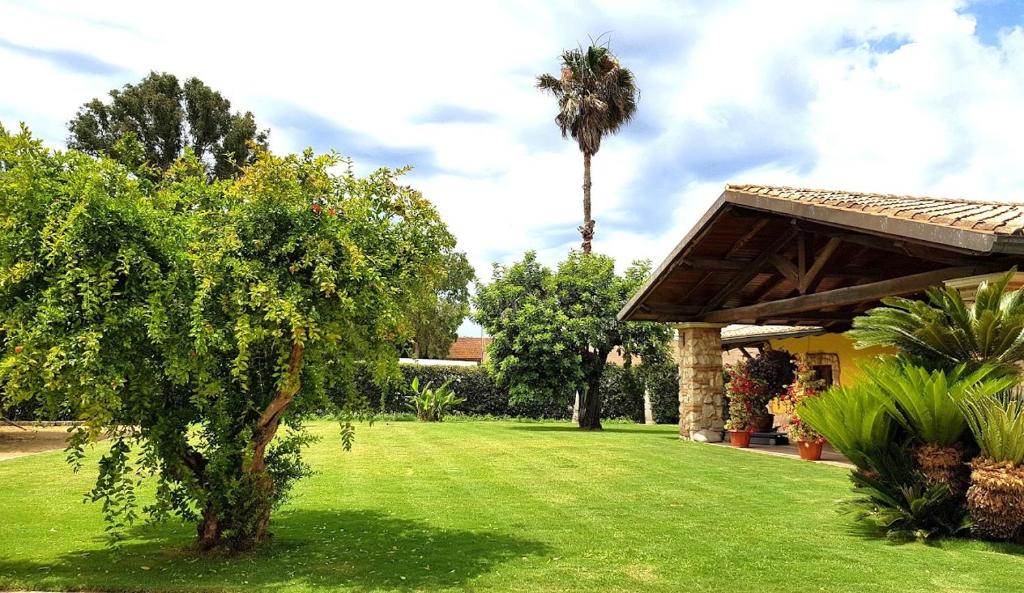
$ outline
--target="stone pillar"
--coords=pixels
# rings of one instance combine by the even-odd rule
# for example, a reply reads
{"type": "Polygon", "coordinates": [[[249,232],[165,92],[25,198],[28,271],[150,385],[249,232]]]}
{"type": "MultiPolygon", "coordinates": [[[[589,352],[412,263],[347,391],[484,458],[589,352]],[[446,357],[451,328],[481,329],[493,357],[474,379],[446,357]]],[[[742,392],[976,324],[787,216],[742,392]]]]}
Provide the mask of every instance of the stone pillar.
{"type": "Polygon", "coordinates": [[[724,392],[721,341],[721,324],[690,322],[677,325],[677,342],[675,352],[679,370],[680,438],[704,442],[716,442],[721,440],[721,432],[724,427],[723,412],[724,392]]]}

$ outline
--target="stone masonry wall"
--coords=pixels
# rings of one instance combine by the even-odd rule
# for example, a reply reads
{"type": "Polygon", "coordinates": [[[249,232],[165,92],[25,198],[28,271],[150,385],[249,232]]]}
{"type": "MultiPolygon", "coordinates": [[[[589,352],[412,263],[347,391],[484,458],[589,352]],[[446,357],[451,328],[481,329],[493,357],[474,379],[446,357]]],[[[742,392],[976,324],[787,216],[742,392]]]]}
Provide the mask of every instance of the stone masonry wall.
{"type": "Polygon", "coordinates": [[[676,353],[679,370],[680,438],[700,440],[720,440],[720,431],[724,428],[723,411],[724,394],[723,389],[721,340],[720,325],[704,323],[688,323],[677,326],[677,343],[676,353]]]}

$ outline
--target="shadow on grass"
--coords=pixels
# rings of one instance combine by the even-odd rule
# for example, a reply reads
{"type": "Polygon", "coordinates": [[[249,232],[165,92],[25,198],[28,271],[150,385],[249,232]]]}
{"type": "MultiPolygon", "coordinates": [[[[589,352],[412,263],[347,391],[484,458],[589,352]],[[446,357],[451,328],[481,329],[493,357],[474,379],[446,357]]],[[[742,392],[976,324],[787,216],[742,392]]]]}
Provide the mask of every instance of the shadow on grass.
{"type": "Polygon", "coordinates": [[[603,433],[625,433],[641,435],[665,437],[669,433],[667,429],[658,429],[662,427],[675,426],[666,424],[654,425],[648,425],[638,424],[630,426],[612,425],[606,425],[599,431],[585,431],[573,424],[558,425],[542,424],[525,424],[504,426],[509,430],[544,432],[556,432],[586,434],[603,433]]]}
{"type": "Polygon", "coordinates": [[[272,521],[273,541],[256,552],[232,556],[200,555],[189,548],[193,531],[184,524],[138,527],[119,550],[105,549],[67,553],[51,561],[29,560],[0,556],[0,582],[7,588],[117,590],[272,590],[293,587],[327,591],[342,590],[356,591],[444,589],[459,586],[506,563],[520,561],[549,552],[547,545],[499,533],[441,529],[422,522],[392,517],[373,511],[318,511],[297,509],[279,512],[272,521]]]}

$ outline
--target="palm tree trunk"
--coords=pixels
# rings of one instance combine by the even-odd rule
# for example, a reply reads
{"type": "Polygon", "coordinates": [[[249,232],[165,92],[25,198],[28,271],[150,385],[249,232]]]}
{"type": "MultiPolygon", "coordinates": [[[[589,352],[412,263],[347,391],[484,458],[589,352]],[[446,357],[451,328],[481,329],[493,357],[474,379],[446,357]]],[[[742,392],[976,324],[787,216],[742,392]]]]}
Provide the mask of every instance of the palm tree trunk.
{"type": "Polygon", "coordinates": [[[591,211],[591,159],[592,155],[588,152],[583,152],[584,162],[583,202],[584,218],[583,226],[579,227],[582,238],[582,250],[585,255],[591,253],[595,222],[592,220],[591,211]]]}

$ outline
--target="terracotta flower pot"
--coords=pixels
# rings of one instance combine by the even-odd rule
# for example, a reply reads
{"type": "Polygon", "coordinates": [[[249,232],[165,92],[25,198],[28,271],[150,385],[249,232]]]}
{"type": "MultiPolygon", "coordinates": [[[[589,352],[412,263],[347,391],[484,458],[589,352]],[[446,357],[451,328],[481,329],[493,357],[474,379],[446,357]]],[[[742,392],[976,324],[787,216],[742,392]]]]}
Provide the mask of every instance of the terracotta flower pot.
{"type": "Polygon", "coordinates": [[[801,459],[815,461],[821,459],[823,443],[821,442],[814,442],[798,441],[796,443],[799,453],[801,459]]]}
{"type": "Polygon", "coordinates": [[[730,431],[729,434],[731,446],[739,448],[749,448],[751,439],[751,431],[730,431]]]}

